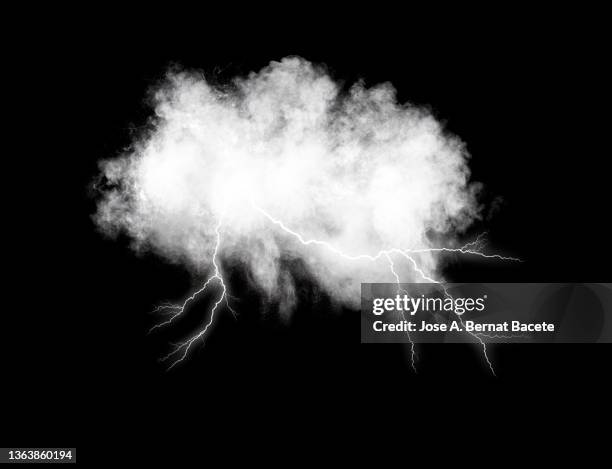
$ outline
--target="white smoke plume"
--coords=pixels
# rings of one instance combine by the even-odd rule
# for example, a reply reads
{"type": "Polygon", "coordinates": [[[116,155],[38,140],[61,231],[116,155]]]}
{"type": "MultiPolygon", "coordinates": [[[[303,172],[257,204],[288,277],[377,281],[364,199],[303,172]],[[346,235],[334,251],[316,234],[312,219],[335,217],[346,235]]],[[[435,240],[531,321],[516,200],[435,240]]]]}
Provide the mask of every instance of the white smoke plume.
{"type": "MultiPolygon", "coordinates": [[[[151,249],[171,260],[183,264],[202,276],[213,271],[213,255],[219,238],[217,258],[223,266],[239,264],[246,268],[254,285],[272,301],[288,312],[296,300],[293,276],[284,260],[298,259],[322,287],[339,303],[358,306],[360,282],[396,282],[388,260],[349,259],[320,244],[304,244],[272,222],[273,218],[306,240],[319,240],[349,256],[372,255],[390,248],[421,250],[439,247],[440,239],[451,247],[457,235],[479,216],[475,184],[469,183],[468,155],[461,140],[445,131],[429,111],[397,102],[393,86],[387,83],[368,88],[359,82],[346,91],[323,68],[291,56],[221,87],[211,85],[198,73],[172,71],[154,96],[155,114],[150,131],[138,139],[124,155],[100,164],[107,182],[95,216],[96,223],[107,233],[127,232],[137,249],[151,249]]],[[[425,251],[414,255],[422,272],[439,275],[440,251],[425,251]]],[[[403,283],[424,281],[413,265],[398,257],[393,264],[403,283]]]]}

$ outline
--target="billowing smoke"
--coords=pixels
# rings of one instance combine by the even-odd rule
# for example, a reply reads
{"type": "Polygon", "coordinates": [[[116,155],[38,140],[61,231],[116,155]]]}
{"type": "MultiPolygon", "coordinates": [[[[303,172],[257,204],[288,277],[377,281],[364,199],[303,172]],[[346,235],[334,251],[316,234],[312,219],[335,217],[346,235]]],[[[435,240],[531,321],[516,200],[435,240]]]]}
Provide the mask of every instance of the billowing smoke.
{"type": "MultiPolygon", "coordinates": [[[[396,282],[387,259],[346,258],[363,254],[374,256],[383,249],[428,249],[443,240],[447,245],[478,216],[474,184],[469,184],[468,156],[460,139],[446,133],[430,112],[408,104],[397,104],[394,87],[389,83],[367,88],[359,82],[346,91],[321,68],[295,56],[273,63],[261,70],[222,86],[212,86],[199,73],[171,72],[154,96],[155,115],[149,131],[134,142],[126,154],[100,164],[106,185],[94,220],[109,235],[124,231],[134,240],[135,249],[151,249],[175,262],[181,262],[200,275],[211,271],[215,248],[222,269],[238,265],[246,269],[253,284],[285,310],[291,310],[295,286],[291,270],[302,265],[335,300],[352,305],[358,304],[360,282],[396,282]],[[335,249],[316,243],[303,244],[305,240],[321,240],[335,249]]],[[[439,253],[430,251],[415,254],[420,269],[429,275],[438,274],[439,253]]],[[[424,281],[415,266],[400,257],[393,260],[403,282],[424,281]]]]}

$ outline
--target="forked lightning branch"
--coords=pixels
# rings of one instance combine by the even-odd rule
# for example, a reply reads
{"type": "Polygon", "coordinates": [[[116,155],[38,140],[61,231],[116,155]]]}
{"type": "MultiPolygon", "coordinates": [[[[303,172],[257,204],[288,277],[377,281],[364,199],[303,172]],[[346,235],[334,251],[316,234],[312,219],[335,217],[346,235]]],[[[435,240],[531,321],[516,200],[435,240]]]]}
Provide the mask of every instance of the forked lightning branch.
{"type": "MultiPolygon", "coordinates": [[[[491,259],[521,262],[518,258],[503,256],[496,254],[486,254],[481,251],[483,240],[482,235],[472,242],[458,248],[436,248],[409,250],[397,248],[384,249],[376,253],[347,253],[324,240],[310,239],[291,229],[280,220],[271,215],[252,200],[251,207],[289,236],[303,245],[330,251],[334,254],[350,261],[365,260],[372,262],[382,262],[388,264],[389,271],[395,278],[399,289],[401,289],[401,280],[395,270],[394,258],[405,261],[416,271],[423,281],[440,285],[446,295],[445,299],[410,298],[406,295],[392,299],[381,299],[375,302],[375,314],[391,307],[397,307],[403,316],[406,311],[413,315],[420,309],[429,310],[430,306],[439,305],[441,310],[450,311],[457,315],[462,328],[481,345],[484,358],[492,373],[496,374],[488,356],[486,343],[478,332],[466,327],[461,318],[464,311],[484,308],[483,299],[455,299],[445,290],[443,282],[434,279],[423,271],[413,256],[414,253],[433,252],[446,252],[470,255],[491,259]]],[[[221,218],[216,228],[217,239],[212,257],[213,274],[205,280],[201,287],[180,304],[158,306],[157,311],[168,310],[171,314],[169,319],[153,327],[151,331],[171,323],[185,313],[188,306],[198,297],[205,294],[214,282],[218,283],[218,291],[216,299],[209,313],[209,320],[202,328],[186,340],[178,344],[163,360],[174,358],[170,369],[185,358],[196,341],[205,338],[220,308],[226,307],[231,313],[236,314],[228,300],[228,289],[220,268],[220,262],[217,257],[222,241],[222,231],[223,227],[221,218]]],[[[405,331],[411,343],[411,363],[416,372],[415,358],[416,356],[415,345],[409,336],[412,331],[409,326],[405,331]]]]}

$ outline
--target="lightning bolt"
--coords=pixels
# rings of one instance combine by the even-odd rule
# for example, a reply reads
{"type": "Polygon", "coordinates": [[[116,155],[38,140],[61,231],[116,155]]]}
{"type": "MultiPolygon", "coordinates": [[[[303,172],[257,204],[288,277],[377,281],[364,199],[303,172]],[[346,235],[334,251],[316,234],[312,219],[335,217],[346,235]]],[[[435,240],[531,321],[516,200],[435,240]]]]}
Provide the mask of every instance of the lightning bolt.
{"type": "Polygon", "coordinates": [[[228,290],[219,266],[218,254],[221,243],[221,236],[222,218],[221,216],[215,229],[216,237],[216,241],[212,258],[213,268],[213,274],[207,278],[202,287],[195,292],[190,296],[180,305],[165,305],[157,308],[157,312],[164,309],[173,311],[169,319],[151,328],[149,332],[161,327],[169,324],[184,313],[189,303],[193,301],[200,295],[206,291],[213,281],[217,281],[221,288],[220,294],[217,298],[214,305],[211,310],[209,320],[201,330],[185,341],[176,345],[174,350],[161,359],[165,361],[181,352],[180,357],[173,362],[168,369],[170,369],[180,362],[185,359],[193,343],[199,339],[204,339],[208,330],[212,325],[217,311],[221,303],[224,302],[229,311],[236,315],[236,313],[230,305],[228,299],[228,290]]]}
{"type": "MultiPolygon", "coordinates": [[[[396,280],[398,294],[402,292],[408,293],[403,289],[401,287],[401,283],[399,275],[396,273],[394,263],[390,255],[385,253],[385,255],[389,263],[390,269],[396,280]]],[[[415,361],[416,356],[415,345],[411,337],[409,329],[405,331],[408,339],[410,343],[411,357],[411,365],[415,374],[417,371],[415,361]]],[[[403,320],[406,320],[405,311],[401,310],[400,314],[403,320]]]]}
{"type": "MultiPolygon", "coordinates": [[[[392,255],[399,255],[408,261],[414,270],[424,281],[440,285],[446,296],[452,298],[442,281],[433,278],[425,273],[411,254],[439,252],[457,253],[467,255],[472,255],[490,259],[522,262],[518,258],[485,253],[481,251],[485,233],[480,234],[475,240],[458,248],[448,248],[404,249],[394,247],[382,250],[374,254],[361,253],[357,254],[349,254],[344,252],[328,242],[316,239],[309,239],[285,225],[282,221],[274,217],[252,200],[251,207],[273,224],[305,246],[320,246],[349,261],[364,260],[375,262],[384,259],[388,263],[390,271],[396,281],[398,288],[398,292],[402,291],[400,278],[396,271],[392,255]]],[[[178,305],[167,304],[158,307],[155,311],[160,312],[166,311],[170,313],[170,318],[152,327],[149,332],[168,325],[183,314],[191,302],[205,293],[214,282],[219,284],[221,289],[210,312],[209,320],[198,332],[179,344],[167,355],[162,360],[167,360],[178,355],[177,359],[170,365],[169,369],[173,367],[185,359],[194,342],[205,337],[213,323],[217,312],[222,302],[235,315],[234,311],[228,302],[229,292],[219,266],[218,254],[221,243],[222,216],[215,229],[216,241],[212,257],[213,273],[204,282],[201,287],[184,300],[182,304],[178,305]]],[[[483,334],[468,332],[482,347],[484,358],[491,372],[495,377],[495,370],[488,356],[486,343],[482,339],[483,334]]],[[[411,365],[416,373],[415,361],[416,357],[415,345],[407,330],[407,334],[411,347],[411,365]]],[[[465,325],[460,315],[457,315],[464,329],[465,325]]],[[[403,311],[401,316],[405,319],[403,311]]]]}

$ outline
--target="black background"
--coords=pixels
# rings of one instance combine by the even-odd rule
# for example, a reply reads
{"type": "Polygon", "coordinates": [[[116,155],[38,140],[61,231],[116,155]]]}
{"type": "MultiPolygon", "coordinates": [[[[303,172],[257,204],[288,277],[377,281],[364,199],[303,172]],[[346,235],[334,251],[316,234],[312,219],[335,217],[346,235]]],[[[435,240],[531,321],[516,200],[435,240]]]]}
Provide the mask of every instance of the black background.
{"type": "MultiPolygon", "coordinates": [[[[490,19],[477,28],[456,23],[452,28],[415,19],[387,27],[378,21],[359,23],[349,30],[335,23],[320,31],[318,23],[246,28],[243,22],[169,29],[155,23],[139,30],[120,21],[95,27],[82,22],[68,30],[53,29],[53,43],[37,63],[46,98],[43,122],[54,131],[31,169],[49,191],[34,203],[36,225],[47,234],[44,248],[32,248],[43,269],[24,262],[21,297],[29,306],[19,309],[20,326],[4,362],[13,379],[6,389],[10,409],[5,415],[16,444],[92,446],[108,427],[118,442],[137,434],[176,437],[183,425],[209,425],[212,416],[223,412],[231,439],[242,409],[285,412],[294,416],[325,409],[326,419],[358,421],[392,404],[394,419],[435,408],[453,408],[470,418],[493,420],[514,415],[529,421],[561,419],[576,406],[608,402],[605,385],[610,374],[611,352],[607,345],[497,345],[490,352],[499,377],[490,377],[477,346],[433,345],[419,347],[418,375],[410,370],[407,350],[401,345],[361,345],[355,311],[330,312],[325,296],[311,301],[317,287],[303,278],[303,299],[291,322],[284,324],[272,312],[262,316],[257,296],[247,289],[241,272],[231,272],[232,291],[240,297],[237,320],[223,313],[204,346],[195,347],[188,360],[168,372],[158,360],[168,349],[168,334],[146,335],[157,318],[149,313],[160,301],[184,297],[198,282],[185,271],[148,254],[135,256],[126,239],[108,240],[97,232],[91,219],[97,201],[92,186],[100,159],[116,156],[146,122],[151,110],[145,97],[171,64],[199,70],[212,81],[222,82],[292,54],[326,65],[332,75],[348,84],[362,78],[368,86],[388,80],[397,88],[399,100],[426,106],[469,146],[473,180],[485,183],[484,201],[503,200],[485,224],[492,249],[526,259],[521,265],[462,261],[448,265],[448,277],[458,281],[609,282],[609,180],[603,43],[600,30],[585,19],[544,15],[500,22],[490,19]]],[[[192,309],[203,314],[205,303],[192,309]]]]}

